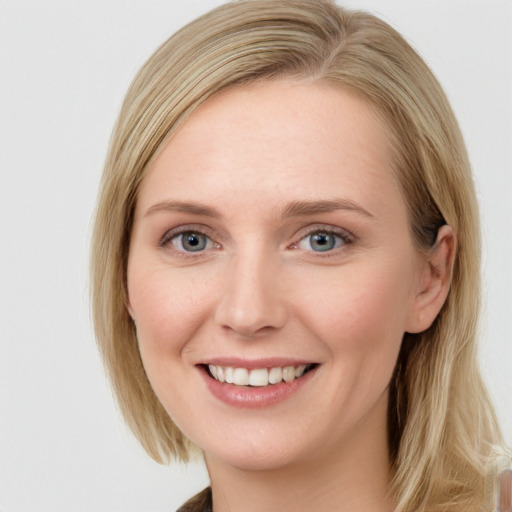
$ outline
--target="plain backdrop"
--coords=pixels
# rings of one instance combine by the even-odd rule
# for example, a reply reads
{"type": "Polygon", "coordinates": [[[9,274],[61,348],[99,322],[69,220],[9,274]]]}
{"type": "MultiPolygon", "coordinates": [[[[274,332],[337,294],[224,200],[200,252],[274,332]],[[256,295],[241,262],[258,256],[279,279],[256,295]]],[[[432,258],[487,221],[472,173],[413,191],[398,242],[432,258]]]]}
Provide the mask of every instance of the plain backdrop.
{"type": "MultiPolygon", "coordinates": [[[[183,24],[221,2],[213,0],[83,0],[0,0],[0,512],[171,511],[208,482],[202,465],[162,467],[150,460],[124,427],[106,383],[92,333],[88,303],[88,248],[96,191],[111,130],[123,96],[136,71],[159,44],[183,24]]],[[[508,443],[512,445],[512,98],[512,0],[346,0],[344,5],[376,12],[402,32],[431,65],[446,90],[461,123],[474,168],[484,225],[485,295],[481,345],[482,366],[503,423],[508,443]]]]}

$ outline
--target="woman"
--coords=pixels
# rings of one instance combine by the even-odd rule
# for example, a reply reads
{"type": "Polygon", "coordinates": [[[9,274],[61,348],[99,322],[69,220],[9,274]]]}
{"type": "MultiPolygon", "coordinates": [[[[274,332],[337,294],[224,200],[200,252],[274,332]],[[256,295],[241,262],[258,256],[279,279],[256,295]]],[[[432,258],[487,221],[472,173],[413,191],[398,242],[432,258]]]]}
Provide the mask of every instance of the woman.
{"type": "Polygon", "coordinates": [[[344,10],[327,1],[283,0],[247,0],[225,5],[191,23],[162,45],[139,72],[127,95],[112,140],[101,187],[92,251],[93,310],[98,341],[124,416],[145,449],[156,461],[186,460],[197,447],[204,455],[212,485],[181,510],[318,510],[427,511],[490,510],[501,436],[477,366],[475,342],[479,302],[480,247],[477,205],[466,151],[454,115],[437,81],[422,60],[393,29],[372,15],[344,10]]]}

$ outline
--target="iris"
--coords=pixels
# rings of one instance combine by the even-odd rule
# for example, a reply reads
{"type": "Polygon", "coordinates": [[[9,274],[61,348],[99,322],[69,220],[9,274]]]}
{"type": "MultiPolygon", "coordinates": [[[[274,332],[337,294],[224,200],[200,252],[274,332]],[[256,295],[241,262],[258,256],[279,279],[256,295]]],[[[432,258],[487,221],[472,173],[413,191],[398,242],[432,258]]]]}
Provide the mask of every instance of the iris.
{"type": "Polygon", "coordinates": [[[208,237],[203,234],[195,232],[186,232],[181,234],[177,237],[180,244],[183,250],[190,252],[196,252],[204,250],[207,246],[208,241],[208,237]]]}
{"type": "Polygon", "coordinates": [[[325,233],[321,232],[312,234],[309,238],[309,242],[311,247],[314,251],[322,252],[331,250],[335,248],[337,244],[337,236],[331,233],[325,233]]]}

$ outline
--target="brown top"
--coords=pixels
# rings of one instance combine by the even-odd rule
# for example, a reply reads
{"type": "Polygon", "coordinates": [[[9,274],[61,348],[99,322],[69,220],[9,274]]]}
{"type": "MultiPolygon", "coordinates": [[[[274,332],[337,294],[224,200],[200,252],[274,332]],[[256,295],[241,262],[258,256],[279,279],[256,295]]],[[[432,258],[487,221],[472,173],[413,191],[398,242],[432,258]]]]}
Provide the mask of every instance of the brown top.
{"type": "Polygon", "coordinates": [[[176,512],[212,512],[212,495],[210,486],[197,494],[180,507],[176,512]]]}

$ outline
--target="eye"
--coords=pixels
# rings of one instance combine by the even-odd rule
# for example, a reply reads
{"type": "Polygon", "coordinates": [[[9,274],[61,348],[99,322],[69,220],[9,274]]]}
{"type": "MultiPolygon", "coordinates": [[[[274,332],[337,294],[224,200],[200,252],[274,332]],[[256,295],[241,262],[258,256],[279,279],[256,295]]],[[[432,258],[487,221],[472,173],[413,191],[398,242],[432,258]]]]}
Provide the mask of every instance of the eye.
{"type": "Polygon", "coordinates": [[[297,248],[317,252],[327,252],[338,248],[351,241],[344,235],[324,230],[320,230],[311,233],[301,239],[297,245],[297,248]]]}
{"type": "Polygon", "coordinates": [[[215,245],[209,237],[203,233],[195,231],[186,231],[174,235],[169,238],[169,240],[175,250],[182,252],[200,252],[213,247],[215,245]]]}

